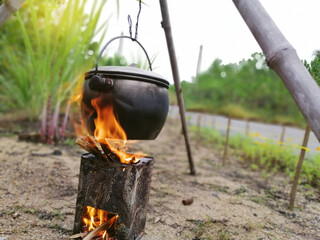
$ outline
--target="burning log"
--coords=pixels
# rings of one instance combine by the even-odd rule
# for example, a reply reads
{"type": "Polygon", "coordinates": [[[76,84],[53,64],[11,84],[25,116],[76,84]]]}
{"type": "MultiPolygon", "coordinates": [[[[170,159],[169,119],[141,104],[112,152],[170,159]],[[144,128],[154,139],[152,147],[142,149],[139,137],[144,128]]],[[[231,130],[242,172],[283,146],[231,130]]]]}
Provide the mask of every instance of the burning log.
{"type": "Polygon", "coordinates": [[[84,232],[86,233],[81,233],[75,234],[69,237],[70,239],[74,239],[83,238],[87,236],[90,232],[84,232]]]}
{"type": "Polygon", "coordinates": [[[95,156],[101,160],[107,160],[103,154],[98,148],[94,142],[91,138],[92,137],[86,136],[88,137],[81,137],[77,138],[76,143],[78,145],[84,149],[85,150],[91,153],[95,156]]]}
{"type": "Polygon", "coordinates": [[[106,229],[110,227],[110,223],[109,222],[105,222],[103,223],[95,229],[88,234],[83,240],[90,240],[100,233],[101,231],[106,229]]]}
{"type": "Polygon", "coordinates": [[[117,227],[114,238],[118,240],[130,240],[139,239],[144,229],[146,221],[146,206],[148,201],[151,182],[151,175],[153,163],[153,159],[149,157],[141,158],[138,163],[125,164],[117,162],[109,162],[92,154],[84,154],[81,160],[78,193],[73,233],[76,234],[84,231],[84,225],[83,221],[84,213],[83,209],[87,206],[91,206],[109,212],[118,214],[117,223],[117,227]]]}
{"type": "Polygon", "coordinates": [[[121,162],[118,156],[113,153],[109,148],[107,144],[100,143],[101,145],[101,147],[104,152],[104,153],[107,157],[107,158],[113,162],[121,162]]]}

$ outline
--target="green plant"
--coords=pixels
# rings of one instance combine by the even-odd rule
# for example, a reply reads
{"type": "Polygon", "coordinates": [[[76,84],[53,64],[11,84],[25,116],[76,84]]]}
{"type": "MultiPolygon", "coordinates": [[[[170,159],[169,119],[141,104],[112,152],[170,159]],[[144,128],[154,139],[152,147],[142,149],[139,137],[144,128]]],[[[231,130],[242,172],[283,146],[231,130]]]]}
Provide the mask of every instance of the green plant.
{"type": "Polygon", "coordinates": [[[0,60],[3,67],[0,73],[0,98],[5,104],[5,109],[25,109],[28,119],[38,119],[41,113],[41,128],[42,140],[51,143],[54,137],[58,138],[63,135],[67,117],[69,112],[72,96],[80,92],[74,92],[82,85],[83,73],[91,68],[100,40],[104,37],[106,21],[99,29],[98,23],[105,1],[95,0],[91,11],[87,14],[86,9],[89,0],[70,1],[41,0],[28,0],[16,14],[16,18],[12,19],[4,29],[4,33],[0,38],[1,56],[0,60]],[[61,128],[58,124],[60,111],[64,108],[65,116],[61,128]],[[99,32],[101,36],[99,42],[92,42],[99,32]],[[15,37],[17,41],[12,41],[15,37]]]}
{"type": "MultiPolygon", "coordinates": [[[[239,159],[247,166],[256,171],[261,171],[266,176],[273,175],[278,172],[282,172],[292,178],[293,177],[298,159],[298,155],[295,153],[296,149],[291,145],[279,145],[279,143],[269,139],[260,140],[256,140],[258,134],[256,133],[251,137],[244,136],[239,134],[230,136],[229,143],[229,147],[234,151],[229,151],[239,159]]],[[[305,182],[315,187],[320,186],[320,155],[318,154],[306,159],[302,167],[301,175],[305,180],[305,182]]],[[[222,136],[219,131],[206,128],[201,128],[200,133],[202,138],[205,142],[214,143],[216,148],[220,149],[225,140],[225,136],[222,136]]],[[[197,127],[191,127],[192,132],[195,134],[199,134],[197,127]]],[[[298,145],[297,148],[301,148],[298,145]]]]}
{"type": "Polygon", "coordinates": [[[314,58],[309,64],[305,59],[304,63],[306,67],[310,73],[311,75],[318,84],[319,86],[320,84],[320,51],[318,50],[317,49],[314,53],[314,58]]]}

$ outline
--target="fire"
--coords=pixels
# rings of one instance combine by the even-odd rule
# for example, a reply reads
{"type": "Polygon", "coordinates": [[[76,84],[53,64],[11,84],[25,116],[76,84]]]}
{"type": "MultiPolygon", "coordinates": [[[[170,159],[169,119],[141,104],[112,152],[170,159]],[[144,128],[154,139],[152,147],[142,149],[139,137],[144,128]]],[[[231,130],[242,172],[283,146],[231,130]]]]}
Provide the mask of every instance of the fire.
{"type": "Polygon", "coordinates": [[[118,215],[112,214],[105,211],[88,206],[87,205],[84,209],[83,220],[82,218],[83,224],[83,228],[84,232],[88,232],[93,230],[105,223],[106,223],[106,227],[103,228],[100,232],[95,235],[101,238],[98,239],[105,240],[114,240],[113,236],[116,228],[117,219],[118,215]]]}
{"type": "MultiPolygon", "coordinates": [[[[109,104],[104,106],[100,102],[100,98],[96,98],[91,100],[92,105],[97,113],[97,117],[98,118],[94,119],[95,127],[94,135],[98,142],[103,146],[103,145],[107,147],[107,151],[111,150],[110,151],[117,155],[121,163],[129,164],[131,163],[135,163],[139,162],[141,158],[145,156],[142,152],[138,152],[134,154],[132,153],[127,153],[126,150],[128,150],[127,140],[127,136],[123,128],[122,128],[113,111],[113,106],[109,104]]],[[[105,150],[105,155],[107,153],[105,150]]]]}

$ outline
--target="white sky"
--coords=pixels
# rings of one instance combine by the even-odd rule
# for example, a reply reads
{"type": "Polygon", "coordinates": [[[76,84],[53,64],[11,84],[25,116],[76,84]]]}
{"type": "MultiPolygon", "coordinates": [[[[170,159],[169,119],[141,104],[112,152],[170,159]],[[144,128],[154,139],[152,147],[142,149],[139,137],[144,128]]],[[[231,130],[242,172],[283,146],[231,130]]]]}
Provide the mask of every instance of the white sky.
{"type": "MultiPolygon", "coordinates": [[[[168,0],[169,11],[181,80],[191,81],[192,76],[195,76],[200,44],[203,45],[202,71],[206,70],[216,58],[222,59],[223,63],[236,63],[243,59],[247,59],[255,52],[262,52],[248,28],[231,0],[194,0],[172,1],[168,0]]],[[[319,28],[320,18],[320,0],[261,0],[262,4],[288,40],[296,50],[301,59],[311,60],[313,51],[320,48],[320,32],[319,28]]],[[[148,6],[142,4],[138,33],[138,39],[146,49],[150,57],[157,56],[153,65],[154,71],[166,78],[169,82],[173,82],[164,31],[161,27],[161,14],[159,1],[143,0],[148,6]]],[[[136,17],[138,10],[138,0],[120,0],[120,15],[117,19],[115,0],[109,0],[103,12],[105,18],[112,16],[109,24],[105,42],[123,32],[128,35],[128,28],[127,15],[130,14],[133,22],[133,35],[135,30],[136,17]]],[[[145,59],[142,51],[138,53],[139,49],[138,45],[128,40],[124,40],[124,47],[123,54],[133,62],[138,58],[145,59]]],[[[114,42],[108,49],[108,53],[111,54],[118,49],[119,42],[114,42]]]]}

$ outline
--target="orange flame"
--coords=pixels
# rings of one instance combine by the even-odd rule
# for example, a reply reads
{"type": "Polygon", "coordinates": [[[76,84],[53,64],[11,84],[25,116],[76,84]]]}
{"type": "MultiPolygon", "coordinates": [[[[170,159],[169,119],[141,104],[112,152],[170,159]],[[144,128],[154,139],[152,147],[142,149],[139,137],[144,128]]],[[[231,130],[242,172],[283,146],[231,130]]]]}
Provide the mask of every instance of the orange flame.
{"type": "Polygon", "coordinates": [[[109,105],[101,106],[100,101],[101,98],[96,98],[91,100],[91,104],[97,113],[97,117],[98,118],[94,119],[95,127],[94,135],[97,140],[100,144],[104,144],[114,153],[119,157],[120,162],[127,164],[140,162],[138,161],[145,156],[145,154],[140,152],[134,153],[130,153],[124,152],[128,150],[127,141],[127,136],[124,130],[116,118],[113,111],[113,106],[109,105]]]}
{"type": "Polygon", "coordinates": [[[84,209],[84,215],[82,220],[83,222],[83,228],[84,232],[92,231],[93,230],[102,224],[106,222],[108,222],[108,228],[107,230],[103,230],[96,235],[100,237],[99,239],[106,240],[113,240],[112,233],[109,232],[115,232],[117,217],[119,216],[117,215],[108,216],[109,212],[98,209],[88,206],[87,205],[84,209]]]}

